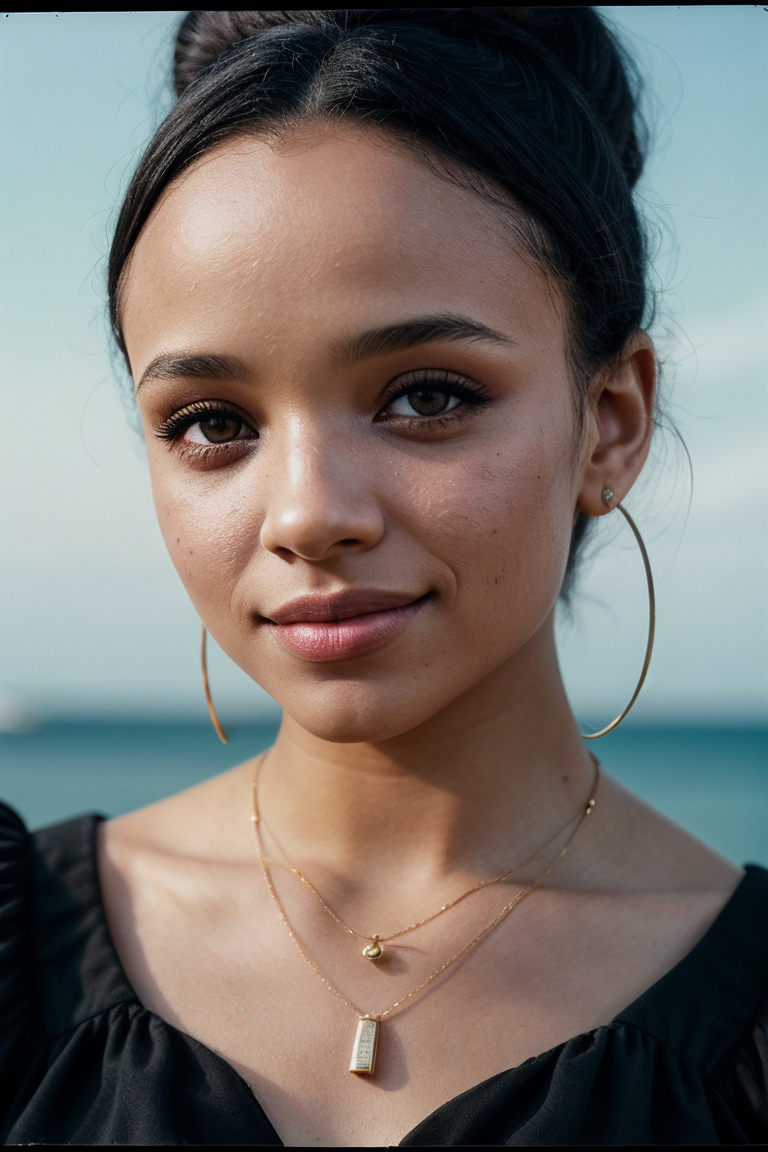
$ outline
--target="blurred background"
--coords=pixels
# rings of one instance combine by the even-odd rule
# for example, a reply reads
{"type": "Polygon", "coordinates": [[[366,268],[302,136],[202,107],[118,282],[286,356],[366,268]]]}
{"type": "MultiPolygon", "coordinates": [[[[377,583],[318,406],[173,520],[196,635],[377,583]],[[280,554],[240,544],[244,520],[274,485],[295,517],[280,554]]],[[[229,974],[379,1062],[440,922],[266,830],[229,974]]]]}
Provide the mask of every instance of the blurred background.
{"type": "MultiPolygon", "coordinates": [[[[35,827],[91,809],[115,816],[229,767],[271,743],[279,721],[278,707],[211,644],[210,670],[215,699],[234,740],[222,747],[208,722],[199,674],[199,622],[168,559],[155,520],[141,440],[113,372],[104,318],[104,264],[120,193],[150,133],[171,103],[168,76],[177,12],[11,13],[0,24],[0,228],[3,256],[0,314],[0,395],[9,423],[2,438],[2,567],[0,581],[0,795],[35,827]]],[[[768,369],[768,13],[759,5],[602,7],[647,78],[645,108],[654,143],[638,197],[650,225],[659,303],[653,331],[661,355],[667,415],[690,451],[693,473],[674,433],[661,431],[650,467],[626,503],[645,535],[657,580],[658,640],[649,679],[630,720],[599,743],[605,768],[733,860],[768,863],[768,369]]],[[[625,526],[605,519],[570,610],[559,619],[559,641],[568,690],[584,730],[603,725],[622,709],[636,682],[644,651],[647,603],[641,560],[625,526]]]]}

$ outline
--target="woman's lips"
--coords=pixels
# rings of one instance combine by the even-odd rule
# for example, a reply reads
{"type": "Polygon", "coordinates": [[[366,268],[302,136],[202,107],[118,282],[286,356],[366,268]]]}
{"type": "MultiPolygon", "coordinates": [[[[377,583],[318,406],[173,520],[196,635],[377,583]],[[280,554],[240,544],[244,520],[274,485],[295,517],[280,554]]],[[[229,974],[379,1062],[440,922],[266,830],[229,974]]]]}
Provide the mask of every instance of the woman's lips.
{"type": "Polygon", "coordinates": [[[329,598],[306,597],[287,605],[265,622],[273,635],[290,651],[306,660],[317,662],[345,660],[367,655],[401,632],[422,607],[426,596],[402,604],[405,597],[393,594],[343,593],[329,598]],[[400,600],[399,605],[385,606],[388,602],[400,600]],[[379,608],[372,607],[377,601],[384,604],[379,608]]]}

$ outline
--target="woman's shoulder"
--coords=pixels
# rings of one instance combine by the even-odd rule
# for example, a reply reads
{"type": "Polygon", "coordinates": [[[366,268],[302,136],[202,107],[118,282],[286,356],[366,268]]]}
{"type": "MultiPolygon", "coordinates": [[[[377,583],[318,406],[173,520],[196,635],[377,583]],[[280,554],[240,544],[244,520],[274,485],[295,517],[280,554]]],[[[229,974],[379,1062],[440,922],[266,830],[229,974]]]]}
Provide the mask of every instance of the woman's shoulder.
{"type": "Polygon", "coordinates": [[[3,1022],[0,1032],[0,1063],[6,1058],[9,1043],[33,1022],[35,1014],[35,1002],[29,974],[29,918],[28,833],[21,818],[9,807],[0,802],[0,956],[2,963],[0,982],[0,1018],[3,1022]]]}
{"type": "Polygon", "coordinates": [[[175,1144],[278,1143],[245,1082],[220,1058],[143,1008],[125,977],[110,936],[102,904],[96,858],[97,831],[102,818],[89,815],[31,833],[13,810],[0,803],[0,1143],[175,1144]],[[144,1106],[137,1110],[137,1089],[144,1106]]]}
{"type": "Polygon", "coordinates": [[[764,1142],[768,1136],[768,869],[747,864],[743,878],[706,933],[695,946],[669,973],[616,1017],[615,1024],[643,1034],[660,1045],[671,1058],[695,1072],[708,1093],[737,1120],[750,1142],[764,1142]]]}
{"type": "Polygon", "coordinates": [[[102,907],[96,861],[96,831],[101,816],[88,815],[30,833],[16,812],[0,803],[0,953],[3,957],[3,978],[0,982],[0,1014],[3,1018],[1,1049],[7,1058],[20,1036],[27,1051],[76,1027],[78,1023],[122,1001],[134,998],[114,952],[102,907]]]}

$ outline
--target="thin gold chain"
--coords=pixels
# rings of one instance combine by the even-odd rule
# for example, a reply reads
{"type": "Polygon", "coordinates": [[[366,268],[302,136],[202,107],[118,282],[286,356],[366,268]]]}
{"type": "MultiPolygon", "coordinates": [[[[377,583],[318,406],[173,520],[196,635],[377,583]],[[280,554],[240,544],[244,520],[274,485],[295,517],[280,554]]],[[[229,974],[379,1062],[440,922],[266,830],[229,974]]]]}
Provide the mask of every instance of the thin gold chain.
{"type": "Polygon", "coordinates": [[[350,935],[384,944],[411,932],[431,922],[477,891],[504,881],[533,860],[566,829],[573,819],[572,816],[542,845],[533,852],[529,857],[498,876],[480,881],[455,898],[424,918],[387,935],[361,933],[352,927],[334,911],[314,884],[300,869],[290,863],[286,854],[273,832],[261,814],[258,803],[258,778],[261,768],[269,753],[267,750],[261,757],[257,766],[252,785],[254,814],[258,823],[266,828],[275,846],[287,862],[284,866],[278,861],[269,861],[277,864],[293,874],[312,891],[328,914],[350,935]]]}
{"type": "MultiPolygon", "coordinates": [[[[598,761],[591,796],[576,826],[556,858],[546,871],[527,888],[518,893],[472,940],[432,973],[418,986],[381,1013],[375,1014],[364,1012],[341,993],[325,975],[317,963],[305,949],[292,927],[274,887],[264,856],[259,827],[260,819],[256,809],[252,817],[260,864],[271,897],[291,939],[305,962],[318,976],[326,987],[334,996],[360,1016],[382,1021],[414,998],[457,961],[475,948],[510,914],[517,905],[549,876],[556,862],[563,857],[586,817],[590,815],[595,806],[599,769],[598,761]]],[[[266,754],[259,759],[253,783],[255,797],[256,777],[266,754]]]]}

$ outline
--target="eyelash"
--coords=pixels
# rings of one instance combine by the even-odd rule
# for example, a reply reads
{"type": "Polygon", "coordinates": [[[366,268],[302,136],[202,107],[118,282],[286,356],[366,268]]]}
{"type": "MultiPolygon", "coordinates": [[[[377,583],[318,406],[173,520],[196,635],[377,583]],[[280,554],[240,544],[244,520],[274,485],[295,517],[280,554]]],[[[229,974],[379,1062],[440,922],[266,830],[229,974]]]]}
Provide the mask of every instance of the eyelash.
{"type": "MultiPolygon", "coordinates": [[[[185,432],[203,417],[218,416],[229,417],[243,424],[254,433],[254,438],[258,438],[258,431],[251,426],[242,414],[232,407],[212,401],[199,401],[167,418],[157,429],[155,434],[160,439],[169,443],[178,442],[185,432]]],[[[216,450],[228,447],[240,441],[233,441],[217,444],[211,443],[210,448],[216,450]]],[[[189,444],[190,450],[198,449],[204,452],[209,450],[208,446],[189,444]]]]}
{"type": "Polygon", "coordinates": [[[459,419],[469,411],[483,406],[490,401],[490,396],[484,387],[450,370],[416,370],[398,378],[393,390],[385,399],[381,413],[377,419],[381,423],[383,419],[383,412],[400,398],[422,390],[431,390],[461,399],[462,404],[444,414],[440,414],[430,417],[397,415],[388,419],[411,422],[424,427],[441,425],[459,419]]]}
{"type": "MultiPolygon", "coordinates": [[[[387,418],[401,423],[405,422],[422,426],[442,426],[467,414],[467,409],[478,408],[488,403],[491,398],[484,387],[448,370],[433,371],[414,371],[399,378],[392,392],[386,397],[376,422],[385,422],[384,412],[399,399],[417,391],[431,389],[460,399],[461,404],[445,413],[429,417],[415,415],[412,417],[400,414],[387,418]]],[[[156,436],[170,445],[178,443],[185,432],[203,417],[215,415],[227,417],[240,422],[253,432],[253,440],[260,435],[235,408],[212,401],[199,401],[167,418],[156,430],[156,436]]],[[[232,440],[218,444],[205,445],[183,443],[184,450],[199,453],[219,452],[243,440],[232,440]]]]}

